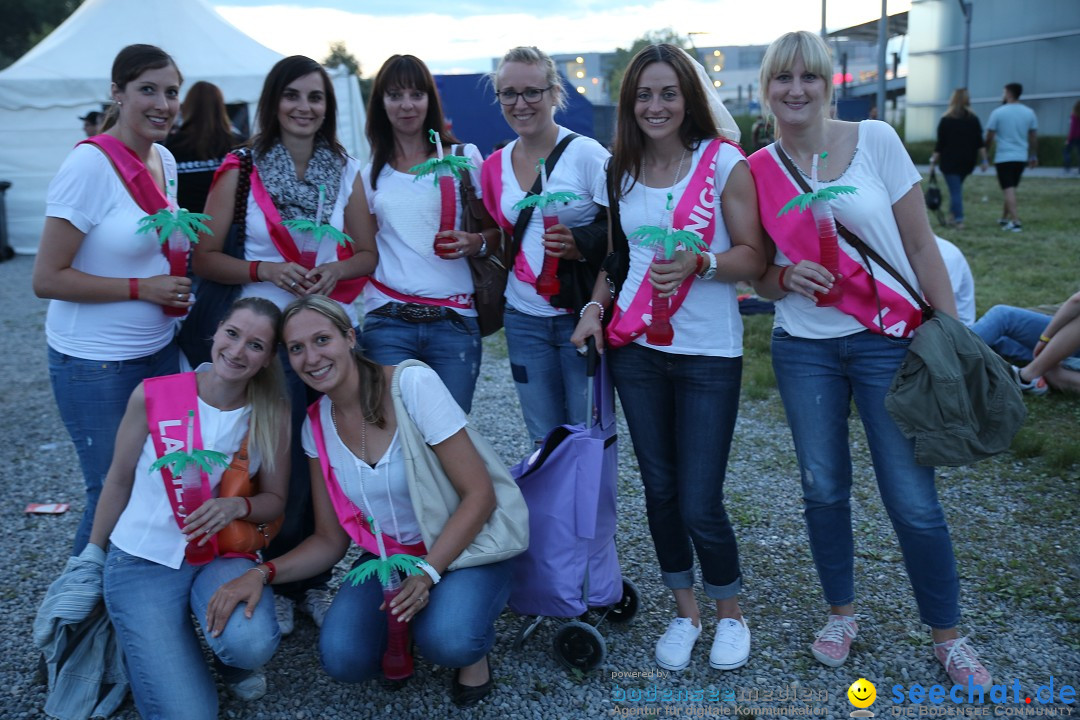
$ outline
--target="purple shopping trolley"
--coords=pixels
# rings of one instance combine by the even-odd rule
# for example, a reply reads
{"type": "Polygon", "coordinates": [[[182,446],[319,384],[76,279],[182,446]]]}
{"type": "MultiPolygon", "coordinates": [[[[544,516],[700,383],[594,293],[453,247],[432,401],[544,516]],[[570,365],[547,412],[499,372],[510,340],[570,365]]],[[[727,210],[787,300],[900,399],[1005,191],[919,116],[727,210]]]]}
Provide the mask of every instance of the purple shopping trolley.
{"type": "Polygon", "coordinates": [[[509,608],[528,617],[514,645],[517,650],[547,617],[574,619],[558,628],[554,640],[555,655],[564,666],[586,672],[604,661],[607,646],[597,627],[605,618],[617,623],[630,621],[637,612],[639,596],[636,586],[621,575],[615,546],[618,461],[614,392],[608,371],[590,342],[588,360],[588,424],[557,427],[548,433],[539,449],[511,469],[529,507],[530,537],[529,550],[516,557],[509,608]],[[586,621],[588,609],[601,611],[593,624],[586,621]]]}

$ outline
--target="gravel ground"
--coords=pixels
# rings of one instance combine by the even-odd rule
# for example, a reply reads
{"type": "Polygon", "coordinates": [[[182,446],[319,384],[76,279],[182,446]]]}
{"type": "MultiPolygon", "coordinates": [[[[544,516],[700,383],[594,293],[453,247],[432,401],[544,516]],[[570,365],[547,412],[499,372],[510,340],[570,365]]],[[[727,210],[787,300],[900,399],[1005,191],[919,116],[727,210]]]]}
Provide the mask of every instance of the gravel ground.
{"type": "MultiPolygon", "coordinates": [[[[855,428],[856,484],[854,495],[861,632],[846,666],[832,670],[815,662],[806,649],[825,614],[805,539],[792,448],[777,401],[743,401],[727,481],[728,507],[740,541],[746,588],[742,603],[753,633],[752,657],[746,668],[726,673],[709,669],[707,657],[714,621],[708,618],[690,668],[678,674],[658,673],[651,654],[655,640],[674,612],[670,596],[661,586],[644,515],[643,498],[627,432],[620,430],[620,517],[617,541],[623,571],[641,590],[640,612],[629,625],[601,625],[607,644],[607,661],[588,675],[564,671],[550,649],[558,621],[545,622],[519,652],[511,648],[523,620],[506,611],[498,623],[493,665],[498,690],[470,715],[487,718],[592,718],[651,713],[672,716],[730,716],[815,714],[819,717],[846,717],[852,709],[844,694],[853,680],[864,676],[878,687],[877,715],[893,710],[891,686],[942,683],[947,680],[931,654],[928,631],[920,625],[894,536],[875,491],[862,437],[855,428]],[[653,690],[704,694],[705,702],[616,702],[617,692],[653,690]]],[[[1080,501],[1078,477],[1048,475],[1038,462],[1005,456],[971,467],[941,471],[939,485],[950,520],[962,576],[963,631],[971,635],[998,683],[1020,682],[1022,700],[1053,679],[1056,688],[1080,682],[1080,559],[1076,532],[1080,501]]],[[[38,654],[28,632],[44,590],[62,568],[83,505],[82,483],[73,449],[55,409],[48,382],[43,330],[46,302],[33,298],[29,280],[33,258],[20,257],[0,265],[0,320],[5,348],[25,350],[27,364],[10,359],[0,367],[5,443],[0,459],[6,491],[0,509],[0,538],[6,551],[0,575],[0,718],[41,718],[46,691],[34,674],[38,654]],[[27,502],[71,502],[71,511],[61,516],[24,515],[27,502]]],[[[263,700],[247,705],[222,695],[222,717],[276,719],[461,716],[446,695],[451,672],[418,659],[416,676],[396,693],[375,684],[340,685],[320,671],[316,651],[317,630],[307,617],[298,615],[296,632],[284,640],[267,669],[270,691],[263,700]]],[[[529,449],[501,342],[489,338],[472,421],[512,464],[529,449]]],[[[138,717],[129,701],[119,717],[138,717]]]]}

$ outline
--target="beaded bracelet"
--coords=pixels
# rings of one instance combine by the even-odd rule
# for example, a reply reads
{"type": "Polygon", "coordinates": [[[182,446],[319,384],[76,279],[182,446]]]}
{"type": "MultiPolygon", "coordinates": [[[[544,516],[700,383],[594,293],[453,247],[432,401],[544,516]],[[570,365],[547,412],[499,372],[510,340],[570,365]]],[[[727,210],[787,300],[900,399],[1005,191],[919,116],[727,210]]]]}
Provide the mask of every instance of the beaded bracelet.
{"type": "Polygon", "coordinates": [[[596,306],[599,311],[599,318],[601,322],[603,322],[604,316],[604,307],[600,302],[596,301],[589,301],[584,305],[579,313],[579,318],[582,318],[586,309],[591,306],[596,306]]]}
{"type": "Polygon", "coordinates": [[[255,571],[259,572],[262,577],[263,581],[263,585],[267,585],[269,580],[268,579],[269,577],[267,572],[257,565],[247,570],[249,571],[255,571]]]}

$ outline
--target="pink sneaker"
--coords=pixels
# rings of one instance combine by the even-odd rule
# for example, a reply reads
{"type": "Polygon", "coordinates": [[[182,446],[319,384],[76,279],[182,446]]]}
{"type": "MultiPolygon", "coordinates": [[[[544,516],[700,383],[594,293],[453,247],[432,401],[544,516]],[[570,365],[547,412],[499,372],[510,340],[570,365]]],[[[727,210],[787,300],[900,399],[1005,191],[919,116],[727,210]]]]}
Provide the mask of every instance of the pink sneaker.
{"type": "Polygon", "coordinates": [[[824,628],[817,633],[817,638],[810,648],[814,656],[822,663],[830,667],[840,667],[848,657],[852,641],[857,636],[858,626],[853,617],[833,614],[829,616],[828,621],[824,628]]]}
{"type": "Polygon", "coordinates": [[[968,685],[968,677],[972,677],[972,684],[987,687],[991,684],[991,675],[978,659],[977,654],[967,637],[963,637],[944,642],[934,644],[934,654],[944,667],[953,683],[959,685],[968,685]]]}

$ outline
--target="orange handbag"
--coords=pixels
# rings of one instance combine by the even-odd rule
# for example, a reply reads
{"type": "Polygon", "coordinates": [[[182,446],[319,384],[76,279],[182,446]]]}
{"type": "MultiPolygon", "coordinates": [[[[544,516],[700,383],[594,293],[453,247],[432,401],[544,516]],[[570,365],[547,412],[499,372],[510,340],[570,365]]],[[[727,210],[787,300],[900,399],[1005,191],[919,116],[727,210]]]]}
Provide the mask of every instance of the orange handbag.
{"type": "MultiPolygon", "coordinates": [[[[235,519],[217,534],[218,554],[233,553],[251,554],[265,549],[280,530],[284,518],[284,513],[268,523],[256,523],[243,519],[235,519]]],[[[239,449],[234,455],[229,466],[222,475],[219,497],[244,497],[249,498],[259,493],[257,478],[251,478],[249,471],[249,456],[247,450],[248,437],[245,437],[239,449]]]]}

